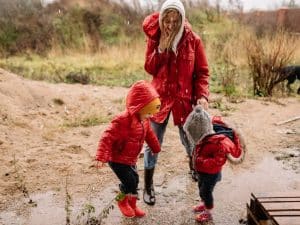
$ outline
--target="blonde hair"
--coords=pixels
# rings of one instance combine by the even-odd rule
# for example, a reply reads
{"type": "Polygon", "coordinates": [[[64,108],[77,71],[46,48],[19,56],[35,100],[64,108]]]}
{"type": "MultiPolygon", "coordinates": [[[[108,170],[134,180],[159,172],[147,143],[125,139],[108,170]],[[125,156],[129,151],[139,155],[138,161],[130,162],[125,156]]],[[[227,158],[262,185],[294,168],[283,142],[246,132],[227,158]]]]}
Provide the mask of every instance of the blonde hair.
{"type": "MultiPolygon", "coordinates": [[[[177,25],[176,29],[174,29],[174,31],[170,34],[171,36],[167,45],[167,50],[171,50],[172,49],[172,45],[174,41],[175,37],[179,31],[181,26],[182,21],[182,17],[178,10],[172,8],[168,8],[170,9],[167,9],[163,12],[162,17],[162,21],[164,21],[166,17],[167,17],[169,13],[174,12],[176,12],[178,14],[179,18],[179,23],[177,25]]],[[[162,24],[162,29],[165,29],[163,25],[162,24]]]]}

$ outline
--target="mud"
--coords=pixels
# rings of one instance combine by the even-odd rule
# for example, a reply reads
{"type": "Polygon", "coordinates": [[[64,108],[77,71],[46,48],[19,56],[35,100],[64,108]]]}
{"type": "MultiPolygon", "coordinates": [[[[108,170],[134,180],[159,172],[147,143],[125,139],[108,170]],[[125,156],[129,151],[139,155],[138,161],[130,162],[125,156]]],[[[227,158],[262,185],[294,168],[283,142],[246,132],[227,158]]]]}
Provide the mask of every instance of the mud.
{"type": "MultiPolygon", "coordinates": [[[[261,162],[249,169],[240,168],[239,170],[233,169],[228,165],[224,170],[222,176],[222,181],[217,184],[214,194],[215,195],[214,222],[208,224],[232,225],[239,224],[239,220],[245,218],[246,210],[246,204],[249,200],[252,192],[256,193],[278,191],[300,190],[300,181],[295,171],[289,170],[283,170],[281,162],[277,161],[271,153],[261,158],[261,162]]],[[[152,224],[177,225],[198,224],[194,222],[194,215],[191,210],[191,207],[199,202],[197,184],[185,173],[188,171],[181,171],[177,176],[166,176],[161,173],[156,175],[157,184],[155,188],[157,196],[157,202],[155,206],[148,206],[139,200],[139,205],[147,211],[147,217],[139,219],[127,219],[121,216],[119,210],[115,207],[101,223],[109,225],[113,224],[132,225],[137,224],[150,225],[152,224]]],[[[30,206],[25,198],[20,201],[15,202],[11,207],[0,213],[0,220],[1,224],[10,225],[19,225],[23,224],[40,225],[66,224],[65,196],[57,192],[50,191],[43,193],[39,193],[31,196],[32,200],[37,203],[36,207],[30,206]]],[[[116,194],[116,184],[112,182],[106,185],[107,187],[99,192],[96,188],[90,190],[87,198],[76,199],[72,199],[69,207],[71,210],[71,224],[85,224],[89,217],[95,216],[97,217],[104,207],[110,205],[116,194]],[[92,212],[88,215],[82,216],[81,213],[86,204],[95,208],[95,212],[92,212]]],[[[112,205],[116,206],[114,200],[112,205]]]]}

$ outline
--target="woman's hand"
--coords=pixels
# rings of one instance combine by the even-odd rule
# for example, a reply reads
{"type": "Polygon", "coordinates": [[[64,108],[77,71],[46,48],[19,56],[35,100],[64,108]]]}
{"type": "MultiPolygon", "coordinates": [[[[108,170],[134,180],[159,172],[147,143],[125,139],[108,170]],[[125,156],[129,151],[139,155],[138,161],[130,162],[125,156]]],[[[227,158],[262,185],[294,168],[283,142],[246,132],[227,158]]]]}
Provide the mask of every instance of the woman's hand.
{"type": "Polygon", "coordinates": [[[162,31],[159,41],[159,45],[158,47],[161,52],[164,52],[168,46],[169,39],[168,38],[168,34],[166,32],[162,31]]]}
{"type": "Polygon", "coordinates": [[[206,98],[204,97],[202,97],[197,100],[197,105],[201,105],[205,110],[208,110],[208,102],[206,98]]]}
{"type": "Polygon", "coordinates": [[[163,52],[167,49],[170,41],[170,36],[168,32],[166,31],[162,31],[161,34],[159,43],[159,47],[158,45],[160,51],[163,52]]]}

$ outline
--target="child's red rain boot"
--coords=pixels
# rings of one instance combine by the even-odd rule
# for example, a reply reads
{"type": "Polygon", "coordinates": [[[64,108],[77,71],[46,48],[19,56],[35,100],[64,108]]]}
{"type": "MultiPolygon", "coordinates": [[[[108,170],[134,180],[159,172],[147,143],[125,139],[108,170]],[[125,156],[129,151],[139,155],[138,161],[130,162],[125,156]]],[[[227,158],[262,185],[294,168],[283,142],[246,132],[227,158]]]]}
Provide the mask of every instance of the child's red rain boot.
{"type": "Polygon", "coordinates": [[[135,212],[131,207],[129,204],[129,200],[130,196],[128,195],[126,195],[122,198],[118,199],[118,206],[120,210],[125,217],[131,218],[135,216],[135,212]]]}
{"type": "Polygon", "coordinates": [[[205,211],[200,214],[196,215],[195,220],[198,222],[202,222],[200,223],[211,221],[213,219],[211,214],[207,211],[205,211]]]}
{"type": "Polygon", "coordinates": [[[133,195],[132,194],[129,198],[129,203],[131,207],[134,211],[136,217],[142,217],[146,215],[146,213],[142,210],[136,206],[137,198],[137,196],[133,195]]]}
{"type": "Polygon", "coordinates": [[[206,209],[204,205],[202,204],[198,205],[193,206],[193,212],[196,213],[200,213],[205,211],[206,209]]]}

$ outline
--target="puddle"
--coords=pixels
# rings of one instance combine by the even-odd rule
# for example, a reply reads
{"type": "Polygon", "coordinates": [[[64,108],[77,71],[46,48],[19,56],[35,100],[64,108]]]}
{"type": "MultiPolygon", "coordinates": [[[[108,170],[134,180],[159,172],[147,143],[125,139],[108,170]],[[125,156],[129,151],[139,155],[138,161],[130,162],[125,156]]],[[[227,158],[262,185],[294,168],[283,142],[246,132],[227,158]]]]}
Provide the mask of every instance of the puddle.
{"type": "MultiPolygon", "coordinates": [[[[214,217],[214,225],[232,225],[239,224],[239,219],[245,215],[246,205],[249,201],[251,192],[257,193],[268,192],[282,192],[291,190],[300,190],[300,184],[299,175],[291,170],[284,170],[281,163],[274,159],[274,155],[268,155],[258,164],[247,169],[232,169],[228,166],[224,167],[222,181],[217,184],[214,193],[215,200],[214,217]]],[[[166,176],[163,174],[157,174],[157,183],[162,182],[155,187],[157,194],[157,201],[155,206],[148,206],[140,200],[137,204],[147,212],[147,217],[139,219],[126,219],[121,216],[119,210],[116,208],[109,212],[108,217],[100,224],[112,225],[116,224],[127,225],[135,225],[139,224],[148,225],[158,224],[169,225],[180,225],[195,224],[191,210],[191,206],[198,203],[199,198],[198,194],[197,183],[193,182],[184,170],[180,175],[179,175],[169,174],[166,176]],[[167,181],[160,182],[161,177],[167,181]]],[[[11,225],[62,225],[66,223],[65,201],[64,196],[59,196],[54,192],[39,193],[31,196],[32,200],[37,203],[37,207],[31,207],[19,201],[15,203],[15,206],[5,211],[0,212],[0,224],[11,225]]],[[[91,216],[99,214],[110,202],[115,197],[116,184],[107,184],[107,188],[98,193],[94,192],[90,199],[89,205],[95,207],[95,211],[91,216]]],[[[86,217],[77,218],[88,199],[72,199],[71,214],[71,224],[86,225],[86,217]]],[[[142,196],[142,190],[140,190],[140,196],[142,196]]],[[[139,184],[142,186],[143,182],[139,184]]]]}
{"type": "Polygon", "coordinates": [[[215,192],[216,205],[215,208],[216,214],[215,218],[216,224],[224,225],[225,224],[231,225],[238,224],[237,222],[241,217],[245,216],[246,203],[249,203],[251,193],[264,193],[294,191],[300,189],[300,185],[299,174],[297,174],[291,170],[284,170],[281,162],[276,161],[273,155],[265,155],[265,156],[260,163],[251,168],[236,171],[227,167],[225,169],[223,173],[223,177],[221,182],[217,184],[215,192]]]}

